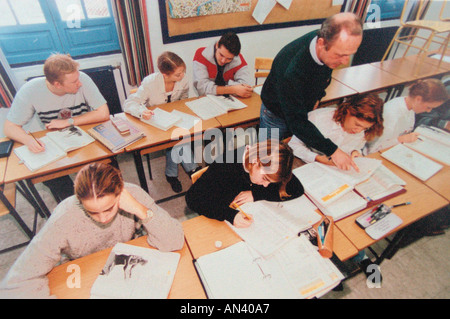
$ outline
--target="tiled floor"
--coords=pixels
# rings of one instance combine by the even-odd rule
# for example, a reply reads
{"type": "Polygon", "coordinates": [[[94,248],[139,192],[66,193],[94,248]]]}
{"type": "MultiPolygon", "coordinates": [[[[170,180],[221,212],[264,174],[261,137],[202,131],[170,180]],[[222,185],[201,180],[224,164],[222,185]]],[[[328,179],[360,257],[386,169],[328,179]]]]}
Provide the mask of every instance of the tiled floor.
{"type": "MultiPolygon", "coordinates": [[[[450,298],[450,274],[449,270],[450,260],[450,236],[448,230],[444,235],[429,237],[422,237],[403,248],[390,260],[385,260],[381,265],[381,270],[383,277],[383,282],[381,288],[368,288],[365,281],[365,276],[361,273],[345,281],[343,291],[337,292],[331,292],[322,298],[340,298],[344,299],[361,298],[450,298]]],[[[153,180],[148,182],[151,196],[156,200],[169,196],[174,195],[164,176],[165,156],[159,156],[152,159],[153,180]]],[[[8,214],[7,216],[0,217],[0,249],[22,242],[27,238],[8,214]]],[[[160,204],[174,217],[182,221],[195,216],[185,205],[184,196],[160,204]]],[[[125,181],[139,184],[132,155],[121,155],[118,159],[125,181]]],[[[0,279],[4,277],[11,266],[24,248],[20,248],[0,255],[0,279]]],[[[31,228],[34,211],[31,206],[18,194],[17,203],[17,209],[31,228]]],[[[51,211],[57,205],[45,187],[38,184],[38,189],[51,211]]],[[[190,185],[190,180],[180,167],[179,176],[185,191],[190,185]]],[[[46,222],[39,217],[38,222],[38,229],[46,222]]],[[[146,165],[144,165],[146,172],[148,177],[146,165]]]]}

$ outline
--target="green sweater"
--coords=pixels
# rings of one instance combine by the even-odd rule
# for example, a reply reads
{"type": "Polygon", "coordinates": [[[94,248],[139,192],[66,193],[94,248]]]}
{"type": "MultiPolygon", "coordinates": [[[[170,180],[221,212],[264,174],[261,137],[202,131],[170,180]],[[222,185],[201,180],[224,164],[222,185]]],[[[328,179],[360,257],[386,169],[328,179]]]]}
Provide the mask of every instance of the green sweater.
{"type": "Polygon", "coordinates": [[[314,61],[309,49],[310,44],[313,38],[317,35],[317,31],[313,31],[295,40],[287,45],[278,53],[273,62],[271,71],[264,84],[261,95],[262,100],[265,106],[272,112],[279,117],[285,120],[290,131],[307,145],[322,152],[328,156],[334,153],[337,147],[331,140],[324,138],[320,132],[308,119],[308,112],[312,111],[316,102],[320,100],[325,94],[325,90],[328,86],[331,80],[332,69],[325,65],[319,65],[314,61]]]}

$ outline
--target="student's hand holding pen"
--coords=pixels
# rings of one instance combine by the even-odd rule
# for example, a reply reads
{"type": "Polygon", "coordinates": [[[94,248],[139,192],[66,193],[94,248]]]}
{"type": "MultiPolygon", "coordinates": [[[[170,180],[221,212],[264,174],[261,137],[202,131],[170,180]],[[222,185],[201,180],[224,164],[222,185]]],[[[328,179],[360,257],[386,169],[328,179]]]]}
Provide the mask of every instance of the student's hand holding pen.
{"type": "Polygon", "coordinates": [[[230,203],[230,208],[235,209],[239,211],[236,215],[233,221],[233,225],[236,227],[241,228],[245,228],[250,226],[253,222],[253,216],[250,214],[245,213],[239,205],[234,202],[230,203]]]}
{"type": "Polygon", "coordinates": [[[415,132],[413,132],[406,134],[402,135],[397,138],[400,143],[410,143],[414,142],[419,138],[419,134],[415,132]]]}
{"type": "Polygon", "coordinates": [[[27,133],[29,136],[25,144],[26,144],[29,150],[34,153],[37,153],[45,151],[45,145],[35,137],[32,133],[28,132],[27,133]]]}
{"type": "Polygon", "coordinates": [[[142,115],[141,115],[144,120],[150,120],[151,118],[154,114],[154,112],[148,109],[146,111],[145,109],[142,113],[142,115]]]}

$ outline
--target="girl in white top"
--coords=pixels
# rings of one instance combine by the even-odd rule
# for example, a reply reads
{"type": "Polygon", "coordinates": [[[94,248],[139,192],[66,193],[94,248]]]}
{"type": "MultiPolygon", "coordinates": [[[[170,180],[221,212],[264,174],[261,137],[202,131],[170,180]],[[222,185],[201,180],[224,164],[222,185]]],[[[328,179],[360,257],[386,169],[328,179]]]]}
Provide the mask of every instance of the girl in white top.
{"type": "MultiPolygon", "coordinates": [[[[136,117],[148,120],[152,117],[153,112],[146,107],[164,104],[169,102],[188,98],[189,88],[189,84],[188,80],[185,76],[186,67],[184,62],[179,56],[174,53],[168,51],[163,53],[158,57],[157,64],[159,71],[145,77],[137,91],[128,98],[124,104],[124,111],[136,117]]],[[[199,167],[194,161],[194,158],[188,142],[185,147],[181,146],[172,148],[166,152],[166,167],[165,172],[166,178],[175,192],[182,192],[182,187],[178,178],[178,163],[181,163],[185,171],[190,175],[199,167]]]]}
{"type": "Polygon", "coordinates": [[[442,82],[436,79],[428,79],[424,80],[420,80],[411,85],[407,96],[395,98],[387,102],[384,106],[383,115],[385,128],[382,135],[372,141],[367,143],[365,152],[372,153],[382,150],[400,143],[408,143],[416,141],[418,137],[418,133],[413,132],[415,121],[415,115],[424,112],[428,112],[444,103],[448,98],[448,94],[442,82]]]}
{"type": "MultiPolygon", "coordinates": [[[[367,94],[365,95],[360,95],[350,98],[336,107],[327,107],[314,110],[308,113],[308,119],[317,127],[324,137],[329,139],[345,152],[353,157],[361,156],[361,152],[366,142],[374,137],[382,134],[383,130],[383,120],[382,116],[383,102],[376,94],[367,94]]],[[[294,135],[289,143],[295,155],[307,164],[315,161],[330,165],[334,165],[331,159],[318,151],[307,146],[299,139],[294,135]]]]}

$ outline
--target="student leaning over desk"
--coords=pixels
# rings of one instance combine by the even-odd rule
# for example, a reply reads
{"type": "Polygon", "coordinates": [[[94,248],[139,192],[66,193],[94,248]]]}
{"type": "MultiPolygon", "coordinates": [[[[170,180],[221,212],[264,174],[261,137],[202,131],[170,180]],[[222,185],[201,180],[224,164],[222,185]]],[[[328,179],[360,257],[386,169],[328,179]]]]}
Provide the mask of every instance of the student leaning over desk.
{"type": "Polygon", "coordinates": [[[206,171],[192,186],[188,191],[185,198],[189,208],[204,216],[222,221],[226,220],[238,227],[249,227],[253,220],[229,206],[233,203],[240,205],[249,202],[264,200],[277,202],[296,198],[302,195],[304,191],[302,184],[292,173],[292,169],[294,157],[289,146],[282,142],[272,140],[268,140],[251,146],[247,146],[233,151],[232,158],[225,154],[210,165],[206,171]]]}
{"type": "MultiPolygon", "coordinates": [[[[364,145],[373,138],[382,134],[383,130],[383,101],[375,94],[370,93],[349,98],[337,107],[326,107],[317,109],[308,113],[308,120],[315,125],[324,137],[328,139],[339,147],[339,148],[352,157],[361,156],[364,145]]],[[[329,165],[334,165],[334,162],[324,154],[319,151],[309,147],[305,143],[295,136],[293,136],[289,143],[293,150],[294,154],[306,163],[310,163],[315,161],[329,165]]]]}
{"type": "Polygon", "coordinates": [[[120,171],[109,165],[98,163],[94,163],[84,166],[77,175],[74,184],[75,194],[61,202],[55,209],[50,218],[16,261],[0,284],[0,298],[45,298],[50,297],[47,275],[58,263],[79,258],[107,248],[113,247],[116,243],[126,242],[134,238],[143,230],[147,236],[147,240],[150,245],[163,251],[172,251],[181,249],[184,244],[184,234],[180,223],[171,217],[165,210],[158,206],[148,194],[138,186],[124,182],[120,171]]]}
{"type": "MultiPolygon", "coordinates": [[[[157,64],[159,71],[145,77],[137,91],[128,98],[124,104],[124,111],[136,117],[148,120],[153,116],[153,112],[145,106],[151,106],[160,105],[174,101],[185,99],[189,97],[189,83],[185,75],[186,67],[184,62],[179,56],[172,52],[167,51],[163,53],[158,57],[157,64]]],[[[186,173],[190,176],[198,167],[194,160],[192,152],[189,147],[174,147],[166,151],[166,167],[165,171],[166,179],[170,184],[174,192],[178,193],[182,191],[182,186],[178,178],[178,163],[181,163],[186,173]],[[189,154],[182,154],[189,151],[189,154]]]]}
{"type": "Polygon", "coordinates": [[[445,87],[442,82],[436,79],[427,79],[417,81],[411,85],[407,96],[395,98],[387,102],[384,106],[383,115],[385,128],[383,134],[374,140],[367,143],[366,150],[367,153],[373,153],[382,150],[400,143],[408,143],[416,141],[418,137],[418,133],[412,132],[415,124],[415,118],[417,114],[428,113],[443,104],[449,97],[445,87]]]}

